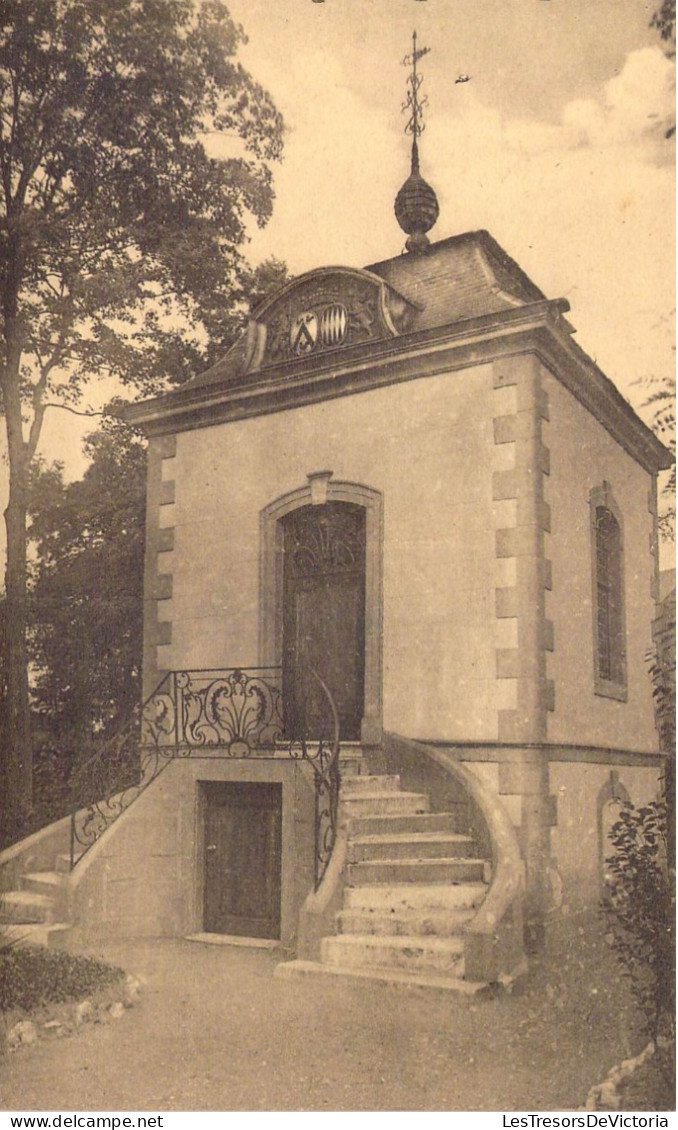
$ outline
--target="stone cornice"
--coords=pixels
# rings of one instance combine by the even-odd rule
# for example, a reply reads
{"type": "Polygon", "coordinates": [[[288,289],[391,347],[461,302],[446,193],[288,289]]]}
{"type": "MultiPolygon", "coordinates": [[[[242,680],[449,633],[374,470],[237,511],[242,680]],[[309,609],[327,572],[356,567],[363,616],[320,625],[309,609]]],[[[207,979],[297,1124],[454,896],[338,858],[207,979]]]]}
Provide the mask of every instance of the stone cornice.
{"type": "Polygon", "coordinates": [[[590,411],[630,455],[651,473],[671,465],[672,457],[610,381],[572,339],[571,328],[562,315],[569,307],[565,299],[541,301],[448,326],[376,341],[285,364],[236,383],[233,378],[207,385],[181,387],[162,397],[129,406],[124,413],[127,420],[150,435],[188,430],[290,409],[406,381],[483,364],[508,354],[536,353],[558,380],[590,411]]]}

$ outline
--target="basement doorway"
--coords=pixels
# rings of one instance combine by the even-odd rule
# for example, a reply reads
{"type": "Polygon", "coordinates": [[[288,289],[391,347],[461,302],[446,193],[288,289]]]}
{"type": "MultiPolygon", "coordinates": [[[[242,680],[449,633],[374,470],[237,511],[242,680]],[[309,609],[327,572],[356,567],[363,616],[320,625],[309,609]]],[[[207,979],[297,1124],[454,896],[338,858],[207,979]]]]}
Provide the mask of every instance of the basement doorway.
{"type": "Polygon", "coordinates": [[[278,783],[204,782],[205,809],[204,830],[204,932],[256,938],[280,939],[281,901],[282,785],[278,783]]]}

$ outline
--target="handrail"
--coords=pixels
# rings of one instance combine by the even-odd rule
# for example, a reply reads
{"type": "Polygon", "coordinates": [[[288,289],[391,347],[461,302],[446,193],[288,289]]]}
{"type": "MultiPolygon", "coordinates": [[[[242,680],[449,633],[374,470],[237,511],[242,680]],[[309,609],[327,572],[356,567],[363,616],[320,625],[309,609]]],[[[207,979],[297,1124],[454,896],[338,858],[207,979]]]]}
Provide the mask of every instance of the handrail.
{"type": "Polygon", "coordinates": [[[138,723],[138,719],[146,706],[155,693],[160,690],[167,677],[166,675],[151,696],[140,706],[136,703],[133,708],[131,717],[116,734],[96,750],[83,762],[78,766],[71,779],[71,786],[80,782],[84,776],[86,770],[99,761],[109,748],[113,749],[118,748],[126,736],[138,723]]]}
{"type": "Polygon", "coordinates": [[[148,715],[149,709],[160,694],[171,676],[167,673],[146,700],[133,708],[131,717],[116,734],[96,750],[78,767],[71,780],[72,803],[70,821],[70,870],[108,826],[157,775],[159,768],[149,776],[147,772],[149,766],[141,762],[135,764],[141,736],[137,730],[146,728],[149,736],[159,736],[152,720],[148,715]],[[102,800],[108,789],[104,783],[106,775],[114,775],[116,769],[124,771],[133,767],[140,779],[134,784],[121,789],[121,780],[116,781],[115,792],[102,800]],[[87,774],[94,774],[92,786],[98,790],[93,799],[83,805],[82,794],[87,774]],[[101,769],[98,779],[94,772],[97,768],[101,769]],[[124,764],[127,755],[130,765],[124,764]]]}
{"type": "Polygon", "coordinates": [[[217,746],[226,748],[228,757],[248,757],[262,749],[272,748],[283,735],[281,667],[234,667],[172,671],[169,675],[171,682],[167,691],[161,687],[153,694],[144,714],[144,721],[149,723],[142,735],[142,745],[186,747],[217,746]],[[153,716],[148,710],[152,704],[153,716]]]}
{"type": "Polygon", "coordinates": [[[289,750],[290,756],[308,761],[314,772],[316,808],[314,826],[315,861],[315,891],[319,888],[331,859],[337,836],[339,794],[341,782],[339,768],[340,742],[339,720],[335,702],[327,684],[310,665],[303,665],[301,669],[308,671],[319,683],[327,699],[332,717],[333,736],[329,748],[323,737],[319,739],[317,749],[313,752],[309,751],[306,738],[294,739],[290,744],[289,750]]]}

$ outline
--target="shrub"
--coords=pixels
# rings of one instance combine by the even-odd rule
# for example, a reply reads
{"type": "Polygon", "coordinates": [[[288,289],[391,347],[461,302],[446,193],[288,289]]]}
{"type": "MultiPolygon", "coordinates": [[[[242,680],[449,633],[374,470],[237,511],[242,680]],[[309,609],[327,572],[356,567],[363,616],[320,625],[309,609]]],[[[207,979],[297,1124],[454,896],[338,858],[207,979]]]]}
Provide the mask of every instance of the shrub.
{"type": "Polygon", "coordinates": [[[116,984],[125,976],[124,971],[89,958],[72,955],[62,951],[19,946],[8,943],[2,944],[0,938],[0,1014],[15,1009],[30,1011],[43,1005],[82,998],[100,990],[116,984]]]}
{"type": "Polygon", "coordinates": [[[663,1036],[673,1048],[675,1041],[675,988],[674,965],[675,943],[675,874],[667,866],[667,814],[665,801],[657,801],[637,809],[629,803],[622,811],[610,834],[615,853],[607,859],[607,890],[604,907],[611,933],[611,943],[625,975],[630,979],[630,987],[643,1019],[647,1034],[655,1046],[663,1036]]]}

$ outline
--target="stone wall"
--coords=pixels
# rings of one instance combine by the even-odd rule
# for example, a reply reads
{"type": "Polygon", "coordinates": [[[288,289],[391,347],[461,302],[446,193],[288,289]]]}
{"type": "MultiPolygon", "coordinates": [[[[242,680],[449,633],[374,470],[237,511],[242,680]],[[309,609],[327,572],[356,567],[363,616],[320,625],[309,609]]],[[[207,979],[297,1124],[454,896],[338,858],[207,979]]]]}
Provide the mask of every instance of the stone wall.
{"type": "Polygon", "coordinates": [[[638,806],[657,798],[660,784],[660,767],[552,762],[550,768],[550,788],[555,800],[556,823],[551,829],[551,851],[550,876],[552,887],[552,908],[564,914],[587,907],[595,907],[602,896],[605,857],[612,852],[607,833],[617,817],[619,804],[627,800],[638,806]]]}
{"type": "Polygon", "coordinates": [[[504,522],[503,503],[493,500],[492,473],[496,468],[493,438],[493,379],[491,365],[468,369],[176,435],[176,448],[167,444],[161,454],[154,532],[149,526],[149,543],[155,550],[148,581],[155,595],[154,640],[148,635],[147,664],[157,674],[167,669],[255,664],[261,652],[261,512],[279,497],[306,486],[309,474],[332,470],[332,482],[362,483],[383,498],[382,620],[383,624],[383,726],[419,738],[440,735],[481,740],[497,738],[498,713],[514,703],[514,689],[497,675],[495,619],[495,527],[504,522]]]}
{"type": "Polygon", "coordinates": [[[543,380],[548,391],[550,420],[545,430],[550,456],[550,472],[546,488],[552,519],[548,550],[552,563],[552,588],[547,597],[547,610],[554,627],[554,646],[548,658],[548,673],[556,688],[554,708],[548,719],[548,741],[608,746],[641,752],[658,750],[647,658],[652,642],[651,631],[656,594],[654,549],[656,534],[654,497],[651,476],[641,468],[582,406],[548,373],[543,380]],[[590,494],[607,483],[621,514],[626,624],[626,702],[595,694],[594,675],[593,578],[590,494]]]}
{"type": "Polygon", "coordinates": [[[83,942],[101,937],[182,936],[202,931],[202,842],[200,781],[281,782],[283,791],[282,848],[281,942],[290,948],[295,942],[299,910],[314,883],[314,789],[310,767],[282,759],[227,760],[213,756],[174,760],[89,851],[68,878],[68,919],[73,923],[75,936],[83,942]]]}

